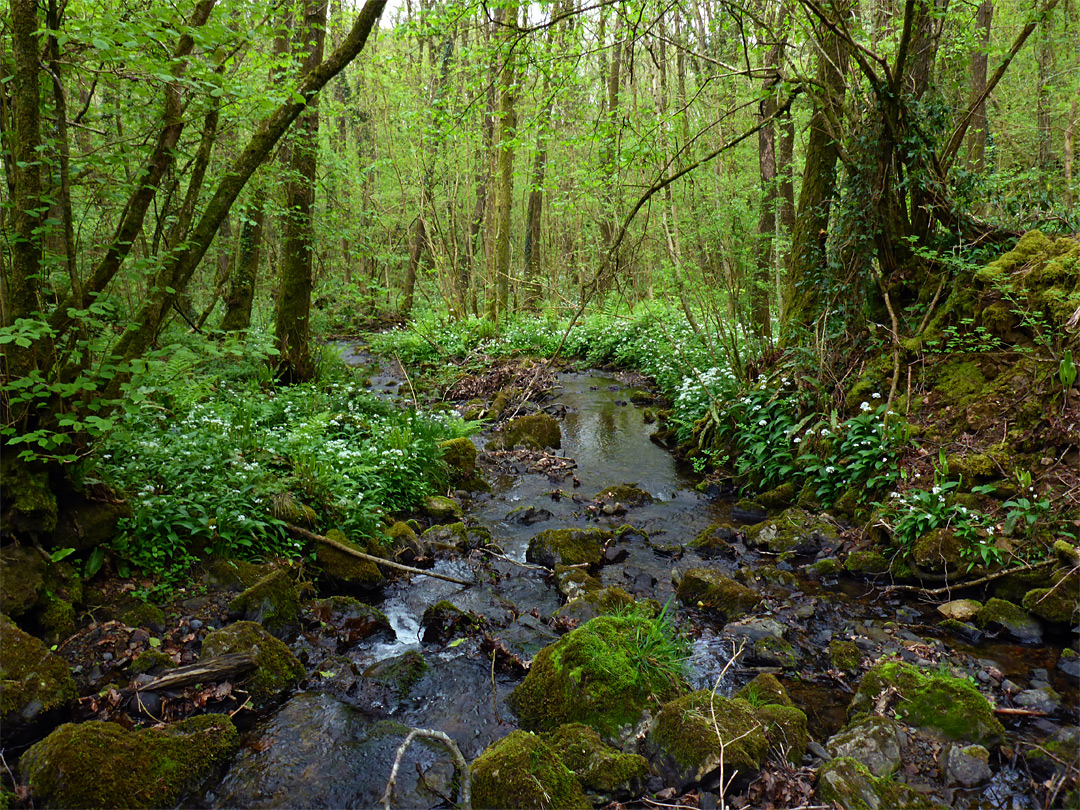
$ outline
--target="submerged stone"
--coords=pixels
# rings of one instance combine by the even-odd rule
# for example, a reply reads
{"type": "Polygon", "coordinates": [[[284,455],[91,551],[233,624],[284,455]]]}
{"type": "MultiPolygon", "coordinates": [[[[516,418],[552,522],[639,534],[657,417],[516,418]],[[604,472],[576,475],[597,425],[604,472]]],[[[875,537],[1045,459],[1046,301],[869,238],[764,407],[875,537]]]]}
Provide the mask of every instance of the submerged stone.
{"type": "Polygon", "coordinates": [[[738,619],[756,608],[762,601],[760,595],[754,591],[715,570],[706,568],[692,568],[684,573],[676,591],[677,598],[687,607],[699,607],[716,615],[720,621],[729,622],[738,619]]]}
{"type": "Polygon", "coordinates": [[[493,810],[516,808],[562,808],[584,810],[591,808],[578,779],[544,739],[534,734],[518,730],[489,746],[471,765],[473,807],[478,809],[489,808],[493,810]]]}
{"type": "Polygon", "coordinates": [[[428,670],[428,663],[422,654],[416,651],[410,651],[401,655],[378,661],[367,668],[364,672],[364,677],[390,688],[400,697],[405,697],[428,670]]]}
{"type": "Polygon", "coordinates": [[[114,723],[96,722],[63,725],[27,751],[20,760],[20,771],[32,790],[36,802],[45,806],[59,808],[168,808],[176,806],[185,793],[197,787],[239,748],[239,735],[231,720],[225,715],[207,714],[174,723],[161,730],[153,728],[129,731],[114,723]]]}

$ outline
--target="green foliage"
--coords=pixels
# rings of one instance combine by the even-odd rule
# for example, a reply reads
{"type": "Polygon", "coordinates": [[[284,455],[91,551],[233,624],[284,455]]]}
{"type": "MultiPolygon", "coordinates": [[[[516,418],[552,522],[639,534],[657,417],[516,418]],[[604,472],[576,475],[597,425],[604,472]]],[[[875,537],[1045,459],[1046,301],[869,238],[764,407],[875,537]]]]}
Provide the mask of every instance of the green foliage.
{"type": "Polygon", "coordinates": [[[1039,497],[1032,483],[1030,471],[1022,470],[1017,472],[1018,494],[1004,503],[1004,508],[1008,510],[1004,526],[1005,535],[1013,535],[1019,525],[1021,535],[1030,536],[1039,522],[1049,515],[1052,505],[1050,501],[1039,497]]]}
{"type": "Polygon", "coordinates": [[[853,486],[865,486],[866,490],[875,491],[892,485],[898,478],[896,455],[903,442],[903,432],[894,422],[887,427],[885,420],[887,407],[884,403],[873,410],[867,401],[860,405],[861,413],[840,424],[834,432],[826,428],[822,429],[821,436],[830,440],[829,451],[823,458],[810,454],[809,463],[803,462],[803,471],[817,484],[816,495],[824,505],[834,504],[844,492],[853,486]]]}

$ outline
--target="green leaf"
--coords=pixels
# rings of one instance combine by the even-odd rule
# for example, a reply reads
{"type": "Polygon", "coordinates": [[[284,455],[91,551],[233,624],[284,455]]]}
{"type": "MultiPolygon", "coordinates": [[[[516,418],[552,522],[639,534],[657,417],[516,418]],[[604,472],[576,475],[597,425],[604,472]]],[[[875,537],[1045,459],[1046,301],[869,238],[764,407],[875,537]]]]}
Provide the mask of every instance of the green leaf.
{"type": "Polygon", "coordinates": [[[162,642],[159,638],[153,637],[148,638],[148,643],[151,648],[156,648],[160,647],[162,642]]]}
{"type": "Polygon", "coordinates": [[[74,548],[62,548],[54,551],[50,556],[51,562],[59,562],[72,554],[77,550],[74,548]]]}
{"type": "Polygon", "coordinates": [[[105,554],[103,547],[97,546],[91,553],[86,562],[84,570],[84,579],[92,578],[101,568],[104,562],[105,554]]]}
{"type": "Polygon", "coordinates": [[[448,648],[453,648],[458,646],[466,641],[465,637],[455,639],[448,644],[448,648]]]}

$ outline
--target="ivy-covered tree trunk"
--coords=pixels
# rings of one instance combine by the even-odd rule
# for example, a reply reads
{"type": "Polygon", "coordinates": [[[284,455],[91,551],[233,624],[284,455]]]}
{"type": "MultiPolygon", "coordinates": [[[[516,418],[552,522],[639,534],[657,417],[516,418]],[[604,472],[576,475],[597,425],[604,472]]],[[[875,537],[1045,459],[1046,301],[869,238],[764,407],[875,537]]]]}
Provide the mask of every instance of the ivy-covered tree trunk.
{"type": "Polygon", "coordinates": [[[987,84],[988,53],[989,49],[993,11],[993,0],[984,0],[978,7],[976,18],[976,27],[978,34],[978,48],[971,58],[970,77],[971,100],[975,105],[968,141],[968,166],[972,171],[980,173],[986,169],[985,161],[988,123],[985,98],[982,97],[987,84]]]}
{"type": "MultiPolygon", "coordinates": [[[[283,236],[278,295],[275,308],[275,334],[278,351],[277,372],[279,378],[288,383],[304,382],[311,379],[316,371],[310,348],[310,317],[315,239],[314,213],[319,121],[317,95],[310,102],[298,118],[290,151],[290,170],[286,187],[282,228],[283,236]]],[[[327,11],[326,0],[310,0],[305,8],[303,28],[301,32],[302,46],[307,55],[302,67],[302,75],[309,75],[322,61],[327,11]]]]}

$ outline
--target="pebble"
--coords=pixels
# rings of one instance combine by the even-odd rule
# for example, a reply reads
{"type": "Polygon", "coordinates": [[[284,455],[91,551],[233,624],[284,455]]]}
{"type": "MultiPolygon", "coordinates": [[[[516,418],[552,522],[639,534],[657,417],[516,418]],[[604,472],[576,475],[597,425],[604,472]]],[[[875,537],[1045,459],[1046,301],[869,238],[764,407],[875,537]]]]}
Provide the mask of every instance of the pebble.
{"type": "Polygon", "coordinates": [[[196,618],[194,618],[189,621],[188,625],[191,631],[196,631],[203,627],[203,622],[196,618]]]}
{"type": "Polygon", "coordinates": [[[105,652],[102,656],[102,660],[105,662],[111,662],[114,658],[113,653],[109,652],[105,652]]]}

